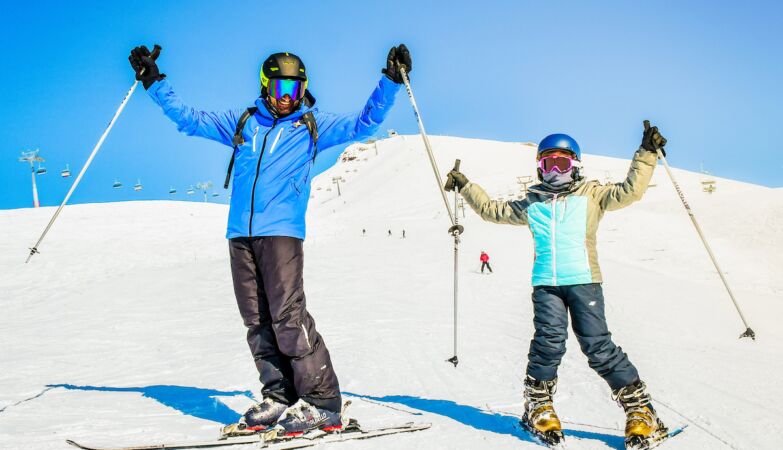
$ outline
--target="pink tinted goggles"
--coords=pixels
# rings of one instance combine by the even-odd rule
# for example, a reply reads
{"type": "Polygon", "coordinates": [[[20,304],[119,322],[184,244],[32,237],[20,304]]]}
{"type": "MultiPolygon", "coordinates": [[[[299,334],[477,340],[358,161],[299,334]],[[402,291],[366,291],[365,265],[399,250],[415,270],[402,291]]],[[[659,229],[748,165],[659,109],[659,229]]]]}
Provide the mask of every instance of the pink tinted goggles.
{"type": "Polygon", "coordinates": [[[554,170],[560,173],[565,173],[569,171],[574,167],[578,167],[579,163],[578,161],[570,157],[558,155],[551,156],[542,157],[538,162],[538,166],[542,171],[544,173],[549,173],[554,170]]]}

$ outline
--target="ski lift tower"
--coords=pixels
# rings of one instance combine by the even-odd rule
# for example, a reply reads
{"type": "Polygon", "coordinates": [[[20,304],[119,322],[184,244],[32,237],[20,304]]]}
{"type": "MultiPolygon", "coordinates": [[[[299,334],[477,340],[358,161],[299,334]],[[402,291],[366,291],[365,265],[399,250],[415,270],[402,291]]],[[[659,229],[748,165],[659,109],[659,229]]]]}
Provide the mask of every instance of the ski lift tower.
{"type": "Polygon", "coordinates": [[[208,202],[208,191],[213,185],[214,184],[210,181],[206,181],[208,182],[200,182],[195,185],[196,189],[197,189],[203,192],[204,198],[204,202],[208,202]]]}
{"type": "Polygon", "coordinates": [[[533,182],[533,177],[528,175],[529,176],[523,176],[517,177],[517,182],[521,187],[521,192],[522,190],[521,197],[523,198],[526,196],[527,192],[527,186],[533,182]]]}
{"type": "Polygon", "coordinates": [[[33,204],[34,208],[38,208],[40,206],[38,196],[36,180],[36,174],[35,163],[38,162],[40,168],[40,163],[46,161],[41,157],[39,155],[39,149],[30,151],[22,152],[21,157],[19,159],[20,162],[29,162],[31,169],[32,186],[33,194],[33,204]]]}
{"type": "Polygon", "coordinates": [[[703,187],[703,191],[709,194],[713,193],[716,189],[716,183],[715,179],[711,175],[711,173],[703,169],[703,164],[700,164],[701,172],[704,176],[701,182],[703,187]]]}
{"type": "Polygon", "coordinates": [[[332,182],[337,185],[338,192],[338,196],[341,196],[340,184],[338,183],[342,182],[345,182],[344,178],[340,177],[342,176],[332,177],[332,182]]]}

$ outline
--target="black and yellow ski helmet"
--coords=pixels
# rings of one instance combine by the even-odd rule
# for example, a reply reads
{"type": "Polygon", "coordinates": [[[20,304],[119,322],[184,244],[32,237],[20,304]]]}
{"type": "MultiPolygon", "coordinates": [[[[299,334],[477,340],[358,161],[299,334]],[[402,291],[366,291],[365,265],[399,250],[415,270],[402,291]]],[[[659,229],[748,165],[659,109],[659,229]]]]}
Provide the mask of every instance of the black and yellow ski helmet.
{"type": "Polygon", "coordinates": [[[303,80],[305,89],[307,88],[307,77],[305,65],[299,57],[291,53],[286,52],[271,54],[263,63],[260,73],[260,78],[262,90],[268,89],[269,84],[269,79],[280,78],[303,80]]]}

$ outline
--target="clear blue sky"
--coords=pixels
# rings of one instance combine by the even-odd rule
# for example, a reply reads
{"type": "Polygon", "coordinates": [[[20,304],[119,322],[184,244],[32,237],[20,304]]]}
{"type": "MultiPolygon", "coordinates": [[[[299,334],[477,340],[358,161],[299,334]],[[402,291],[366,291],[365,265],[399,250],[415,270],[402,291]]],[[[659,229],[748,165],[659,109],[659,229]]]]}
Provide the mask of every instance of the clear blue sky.
{"type": "MultiPolygon", "coordinates": [[[[585,152],[628,158],[639,144],[642,119],[651,118],[668,138],[671,164],[696,171],[701,163],[716,175],[777,187],[783,186],[782,163],[777,141],[783,121],[783,30],[783,7],[780,2],[665,1],[661,2],[510,1],[256,1],[232,2],[196,1],[141,1],[3,2],[0,26],[2,52],[0,76],[0,176],[4,182],[0,197],[0,209],[31,206],[30,173],[17,159],[21,150],[40,147],[50,173],[38,178],[42,205],[59,205],[72,179],[61,179],[58,172],[67,164],[77,173],[134,79],[126,58],[133,45],[160,43],[164,49],[158,63],[178,92],[190,105],[209,110],[250,106],[258,94],[258,70],[264,55],[285,50],[299,54],[308,66],[311,88],[323,110],[342,112],[360,109],[377,81],[389,47],[402,41],[410,47],[414,59],[413,84],[429,133],[514,141],[536,141],[553,131],[574,135],[585,152]]],[[[131,100],[71,202],[167,198],[171,184],[180,190],[174,198],[185,199],[185,187],[205,179],[221,185],[231,150],[218,144],[180,135],[141,89],[131,100]],[[145,186],[141,193],[129,188],[139,177],[145,186]],[[115,178],[126,184],[120,191],[110,188],[115,178]]],[[[410,134],[418,132],[406,96],[402,92],[385,126],[410,134]]]]}

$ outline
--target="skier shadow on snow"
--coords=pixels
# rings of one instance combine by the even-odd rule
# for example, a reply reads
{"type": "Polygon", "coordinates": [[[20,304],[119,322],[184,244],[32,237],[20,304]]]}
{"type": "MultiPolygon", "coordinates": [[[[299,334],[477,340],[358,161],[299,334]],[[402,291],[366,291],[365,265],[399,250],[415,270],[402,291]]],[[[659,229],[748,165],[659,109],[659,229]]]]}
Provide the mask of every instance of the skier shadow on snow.
{"type": "Polygon", "coordinates": [[[79,386],[68,384],[58,384],[54,385],[47,385],[48,388],[63,388],[69,390],[134,393],[140,393],[144,397],[149,398],[187,415],[224,424],[236,423],[242,416],[221,402],[217,397],[227,397],[242,395],[253,398],[251,391],[223,391],[186,386],[166,385],[155,385],[143,387],[112,387],[90,386],[79,386]]]}
{"type": "MultiPolygon", "coordinates": [[[[252,391],[223,391],[186,386],[166,385],[156,385],[141,387],[80,386],[68,384],[53,384],[46,387],[78,391],[90,391],[132,393],[140,393],[144,397],[149,398],[187,415],[224,424],[236,423],[242,416],[224,404],[218,398],[242,395],[253,398],[252,391]]],[[[534,443],[539,443],[518,425],[519,418],[514,416],[487,412],[472,406],[458,404],[454,401],[431,399],[402,395],[390,395],[379,397],[348,392],[343,392],[344,395],[385,403],[396,403],[421,411],[446,417],[478,430],[513,436],[521,440],[534,443]]],[[[589,439],[601,441],[611,448],[620,450],[624,449],[624,437],[587,431],[565,429],[564,435],[579,439],[589,439]]]]}
{"type": "MultiPolygon", "coordinates": [[[[527,442],[538,443],[529,433],[519,427],[519,418],[514,416],[487,412],[472,406],[458,404],[454,401],[429,399],[412,396],[398,395],[389,395],[380,397],[342,392],[347,395],[379,402],[401,404],[422,411],[443,416],[479,430],[510,435],[527,442]]],[[[588,439],[602,441],[611,448],[621,450],[625,449],[623,436],[614,435],[578,430],[563,429],[565,436],[580,439],[588,439]]]]}

